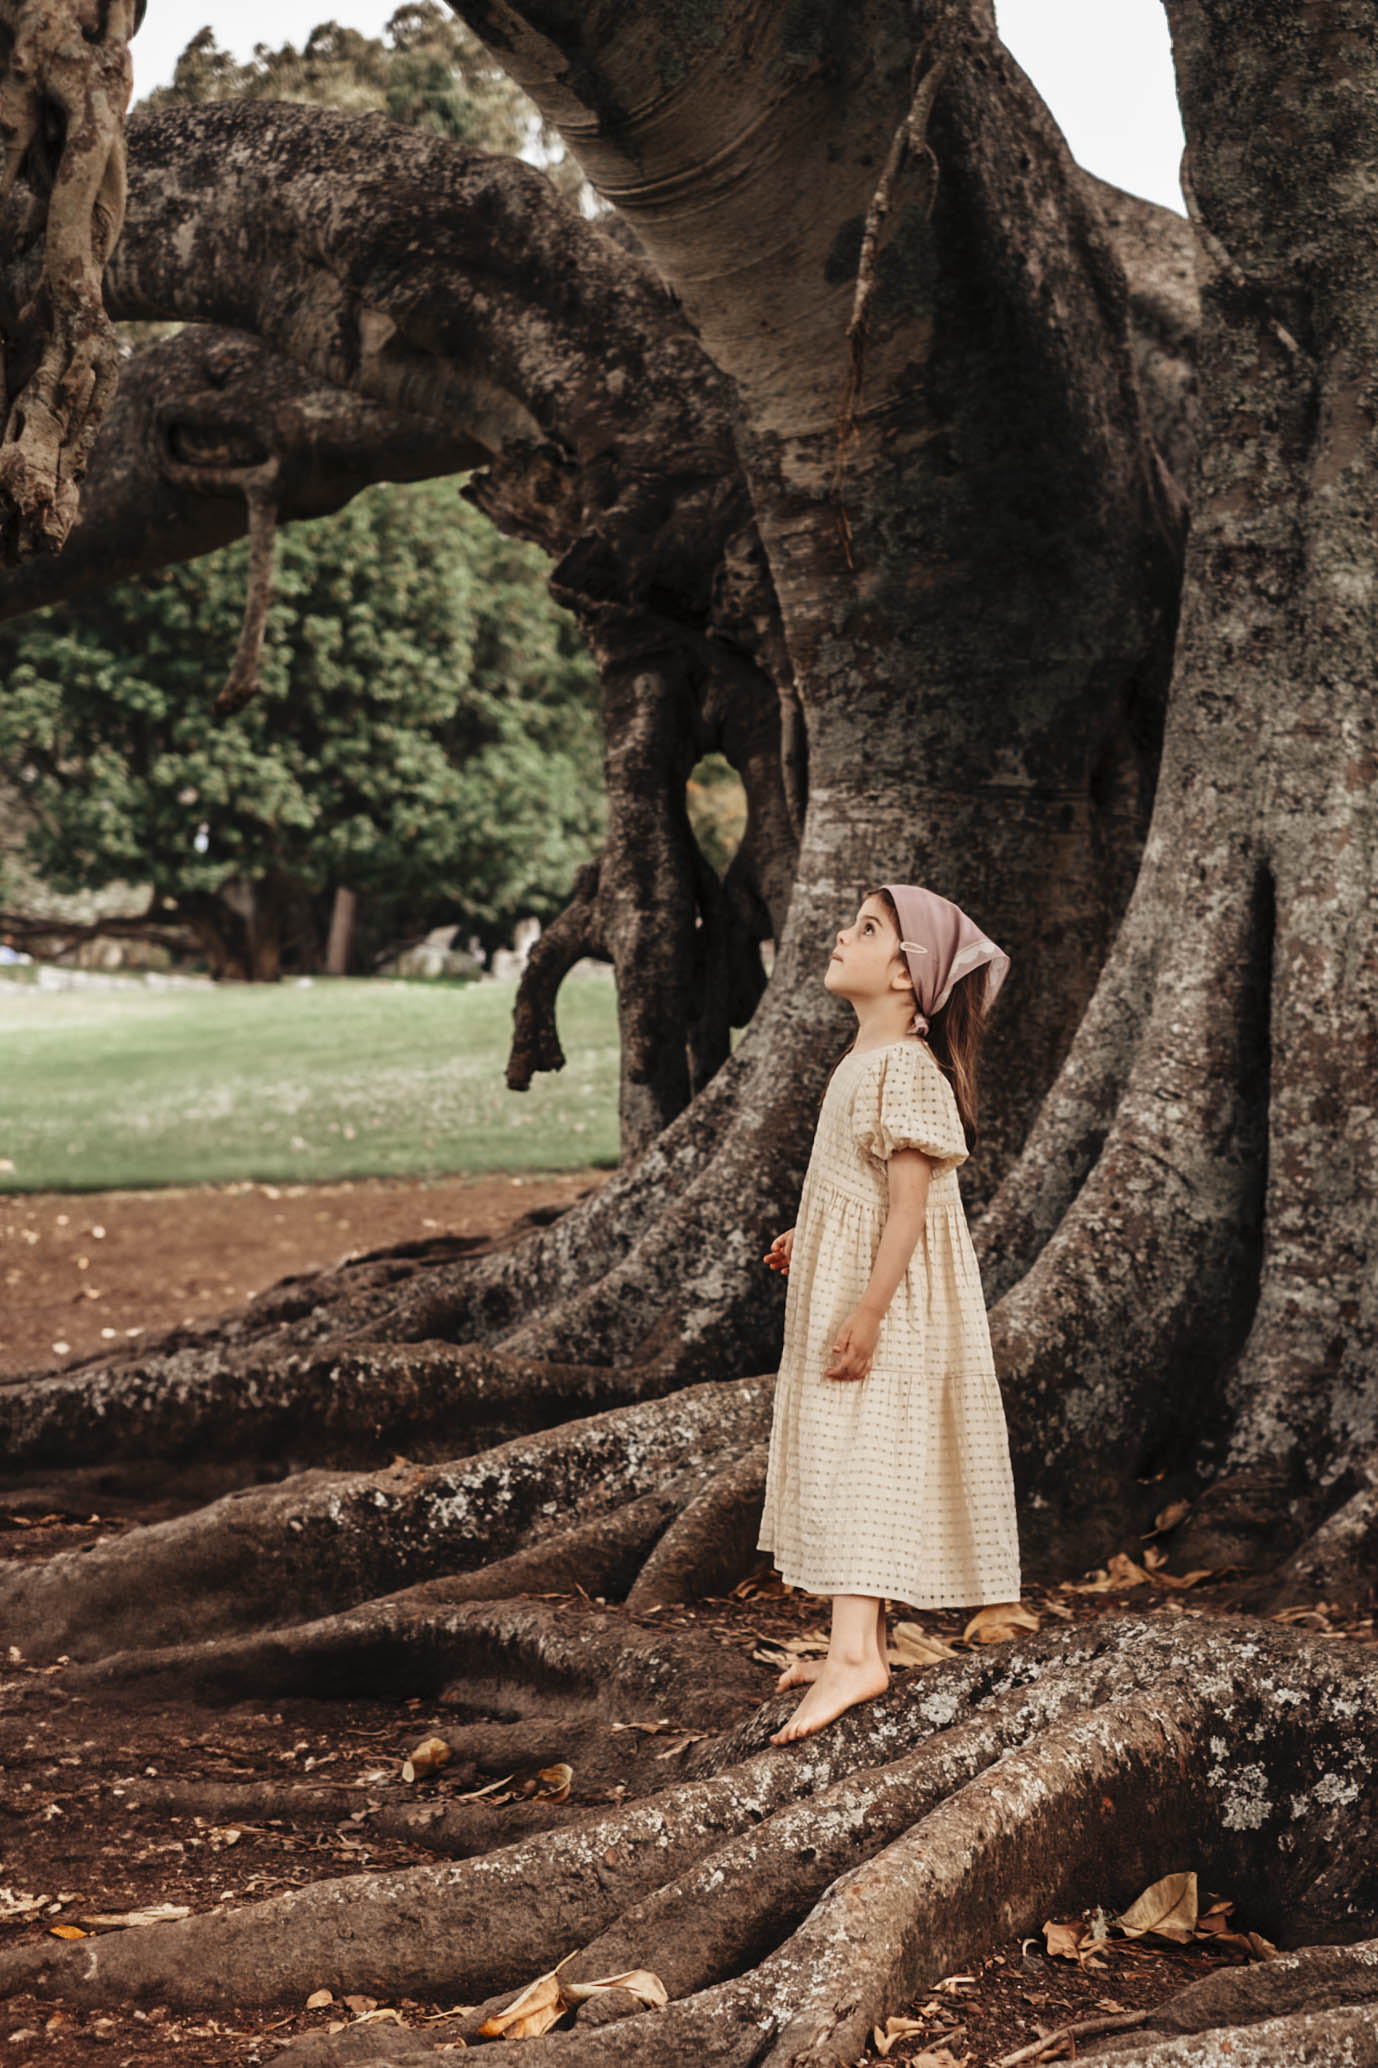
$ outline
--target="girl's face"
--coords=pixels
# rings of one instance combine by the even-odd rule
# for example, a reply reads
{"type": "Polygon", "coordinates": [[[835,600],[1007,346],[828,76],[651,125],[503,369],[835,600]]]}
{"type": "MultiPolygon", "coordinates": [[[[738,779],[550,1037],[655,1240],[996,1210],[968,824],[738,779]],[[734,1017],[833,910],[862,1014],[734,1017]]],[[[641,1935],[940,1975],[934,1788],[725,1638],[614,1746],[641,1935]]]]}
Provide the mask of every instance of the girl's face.
{"type": "Polygon", "coordinates": [[[833,994],[855,1002],[878,998],[893,990],[912,994],[912,987],[899,945],[899,934],[885,904],[876,897],[865,898],[852,925],[838,931],[834,950],[824,976],[825,987],[833,994]]]}

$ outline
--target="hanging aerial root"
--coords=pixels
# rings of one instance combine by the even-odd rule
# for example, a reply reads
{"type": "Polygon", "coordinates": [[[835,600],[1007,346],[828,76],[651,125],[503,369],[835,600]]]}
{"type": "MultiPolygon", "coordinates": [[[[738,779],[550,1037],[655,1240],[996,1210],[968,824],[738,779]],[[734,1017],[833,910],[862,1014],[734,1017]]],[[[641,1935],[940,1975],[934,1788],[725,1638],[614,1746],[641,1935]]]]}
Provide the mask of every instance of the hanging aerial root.
{"type": "Polygon", "coordinates": [[[525,1092],[537,1072],[562,1070],[566,1059],[558,1035],[555,1006],[560,985],[574,964],[585,956],[606,957],[607,950],[598,909],[600,859],[595,857],[576,871],[569,904],[535,941],[520,980],[514,1010],[514,1025],[506,1072],[508,1089],[525,1092]]]}

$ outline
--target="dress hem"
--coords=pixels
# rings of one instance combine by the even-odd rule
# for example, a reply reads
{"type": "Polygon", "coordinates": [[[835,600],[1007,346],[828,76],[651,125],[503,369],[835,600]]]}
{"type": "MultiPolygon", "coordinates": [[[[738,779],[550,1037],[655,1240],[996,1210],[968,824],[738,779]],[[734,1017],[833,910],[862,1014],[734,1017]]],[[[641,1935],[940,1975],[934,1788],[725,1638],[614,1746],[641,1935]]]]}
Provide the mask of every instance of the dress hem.
{"type": "MultiPolygon", "coordinates": [[[[892,1584],[882,1586],[871,1581],[860,1581],[824,1583],[794,1576],[776,1564],[775,1569],[784,1585],[794,1590],[821,1597],[848,1594],[888,1599],[918,1610],[946,1608],[977,1608],[1021,1600],[1021,1587],[1017,1575],[1014,1585],[1005,1591],[988,1593],[982,1601],[970,1595],[957,1596],[950,1591],[937,1595],[916,1596],[892,1584]]],[[[757,1549],[769,1550],[765,1545],[757,1549]]]]}

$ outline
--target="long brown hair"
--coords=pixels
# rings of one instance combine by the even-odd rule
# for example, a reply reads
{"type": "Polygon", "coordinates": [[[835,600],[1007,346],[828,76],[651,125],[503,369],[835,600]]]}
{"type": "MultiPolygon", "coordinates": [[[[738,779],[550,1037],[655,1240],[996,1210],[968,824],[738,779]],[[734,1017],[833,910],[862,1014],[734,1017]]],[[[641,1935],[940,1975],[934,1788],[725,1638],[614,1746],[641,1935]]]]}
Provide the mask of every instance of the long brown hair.
{"type": "MultiPolygon", "coordinates": [[[[988,1014],[985,999],[987,972],[983,965],[955,983],[943,1007],[931,1016],[925,1039],[952,1086],[969,1153],[974,1151],[980,1136],[977,1124],[979,1059],[986,1031],[988,1014]]],[[[881,900],[894,924],[898,939],[904,936],[895,902],[884,886],[872,886],[862,896],[881,900]]]]}

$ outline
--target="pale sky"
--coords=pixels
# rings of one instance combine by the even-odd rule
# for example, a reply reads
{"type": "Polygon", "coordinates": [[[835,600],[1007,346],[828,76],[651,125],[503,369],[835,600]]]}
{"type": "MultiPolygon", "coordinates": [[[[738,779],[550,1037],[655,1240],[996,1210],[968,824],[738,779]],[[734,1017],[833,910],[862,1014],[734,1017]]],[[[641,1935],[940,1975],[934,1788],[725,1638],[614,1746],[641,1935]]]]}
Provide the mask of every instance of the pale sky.
{"type": "MultiPolygon", "coordinates": [[[[1131,192],[1182,212],[1178,173],[1183,140],[1175,101],[1169,39],[1161,0],[995,0],[1001,35],[1050,108],[1079,163],[1099,176],[1131,192]]],[[[197,29],[209,22],[220,45],[245,60],[257,42],[300,44],[313,27],[327,18],[377,36],[394,10],[396,0],[150,0],[147,16],[133,46],[136,97],[169,80],[178,54],[197,29]]]]}

